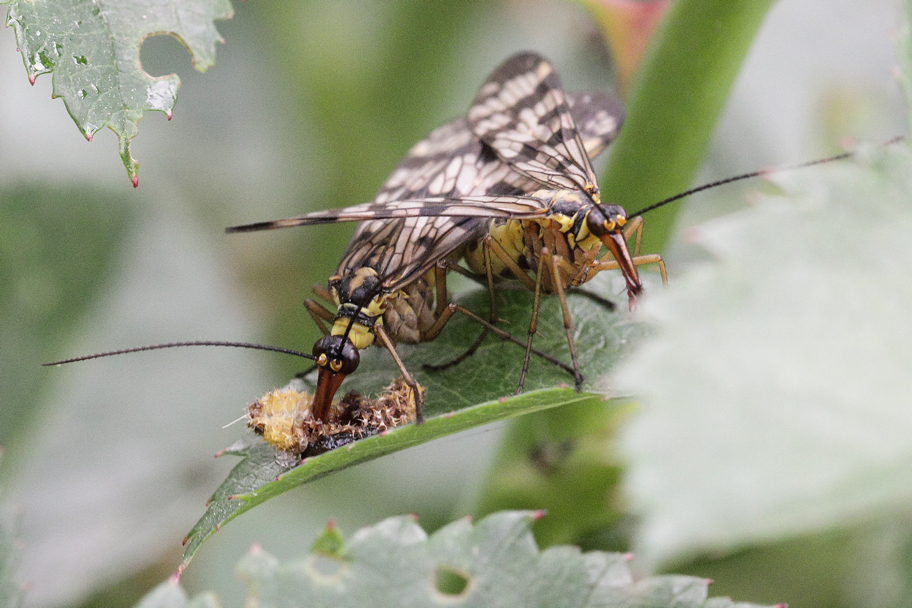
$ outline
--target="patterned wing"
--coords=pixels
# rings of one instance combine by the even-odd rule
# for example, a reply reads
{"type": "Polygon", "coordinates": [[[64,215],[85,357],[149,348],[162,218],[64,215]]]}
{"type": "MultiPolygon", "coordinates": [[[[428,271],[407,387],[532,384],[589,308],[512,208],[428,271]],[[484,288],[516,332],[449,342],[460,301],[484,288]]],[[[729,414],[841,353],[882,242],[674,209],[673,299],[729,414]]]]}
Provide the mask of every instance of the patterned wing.
{"type": "MultiPolygon", "coordinates": [[[[373,268],[384,278],[384,287],[392,291],[414,280],[467,242],[479,236],[487,219],[501,217],[536,217],[544,211],[541,202],[527,195],[541,188],[541,181],[516,171],[514,165],[503,161],[492,148],[475,137],[467,120],[462,118],[439,127],[412,148],[380,189],[374,202],[340,209],[311,213],[290,219],[257,223],[229,228],[229,233],[344,221],[360,221],[337,270],[338,275],[366,266],[373,268]]],[[[600,93],[566,95],[566,102],[577,125],[585,153],[595,157],[615,138],[623,119],[622,106],[616,98],[600,93]]]]}
{"type": "Polygon", "coordinates": [[[551,63],[535,53],[521,53],[510,58],[495,71],[481,88],[468,114],[469,123],[476,137],[491,147],[503,161],[519,172],[550,188],[582,190],[592,193],[598,192],[597,179],[559,79],[551,63]]]}
{"type": "MultiPolygon", "coordinates": [[[[362,222],[353,236],[337,272],[341,273],[367,264],[386,277],[391,290],[411,281],[480,233],[485,218],[506,217],[536,217],[545,211],[541,202],[525,196],[541,188],[541,181],[516,171],[513,165],[502,161],[491,147],[474,136],[466,119],[459,119],[440,127],[413,147],[380,189],[374,203],[358,206],[369,217],[372,212],[378,219],[362,222]],[[379,216],[394,217],[396,213],[424,216],[424,221],[413,223],[403,219],[400,228],[388,226],[389,221],[379,216]],[[473,217],[452,217],[460,213],[473,214],[473,217]]],[[[585,153],[594,157],[604,150],[617,134],[623,121],[623,108],[615,97],[601,93],[566,95],[572,118],[579,127],[579,137],[585,153]]],[[[316,213],[308,216],[318,221],[316,213]]]]}

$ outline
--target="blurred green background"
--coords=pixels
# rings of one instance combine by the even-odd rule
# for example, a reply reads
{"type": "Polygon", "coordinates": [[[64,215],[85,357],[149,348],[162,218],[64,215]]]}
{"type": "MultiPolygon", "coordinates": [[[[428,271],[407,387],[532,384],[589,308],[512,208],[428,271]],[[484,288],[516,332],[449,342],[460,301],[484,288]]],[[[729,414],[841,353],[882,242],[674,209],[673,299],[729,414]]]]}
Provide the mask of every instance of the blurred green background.
{"type": "MultiPolygon", "coordinates": [[[[115,136],[105,131],[87,144],[51,92],[48,75],[29,87],[11,29],[0,30],[0,395],[0,442],[6,449],[1,469],[7,496],[23,507],[23,553],[19,579],[31,582],[30,606],[126,605],[173,570],[180,554],[180,540],[203,512],[205,500],[233,463],[211,457],[245,431],[242,425],[220,428],[242,414],[244,405],[301,369],[300,361],[269,354],[213,349],[160,352],[116,358],[55,369],[40,369],[39,362],[81,354],[167,341],[197,339],[247,340],[307,350],[318,334],[300,301],[333,271],[352,229],[342,225],[226,237],[223,227],[367,201],[408,148],[435,126],[464,112],[488,72],[514,51],[532,49],[552,58],[569,90],[614,88],[614,68],[598,27],[584,4],[557,0],[485,2],[323,2],[235,3],[235,18],[218,24],[226,43],[209,73],[195,73],[181,44],[165,36],[146,40],[141,58],[150,75],[178,72],[183,80],[172,121],[151,113],[141,122],[133,153],[140,162],[140,188],[134,191],[117,156],[115,136]]],[[[895,60],[890,36],[898,24],[892,0],[781,0],[770,14],[739,77],[698,182],[764,167],[798,162],[827,154],[842,137],[883,140],[905,131],[903,102],[892,75],[895,60]]],[[[189,590],[218,588],[226,605],[242,605],[243,585],[230,574],[240,554],[255,541],[282,558],[298,556],[329,518],[346,532],[389,515],[415,511],[429,529],[469,511],[502,429],[483,428],[349,470],[272,501],[226,527],[202,549],[183,579],[189,590]]],[[[821,552],[837,554],[851,540],[834,533],[744,552],[730,559],[690,566],[692,573],[716,579],[721,590],[751,601],[789,601],[792,606],[852,606],[819,569],[821,552]],[[755,576],[763,567],[786,578],[755,576]]],[[[745,204],[734,188],[689,200],[684,225],[745,204]]],[[[673,245],[667,260],[672,271],[686,264],[690,251],[673,245]]],[[[619,201],[631,210],[652,201],[619,201]]]]}

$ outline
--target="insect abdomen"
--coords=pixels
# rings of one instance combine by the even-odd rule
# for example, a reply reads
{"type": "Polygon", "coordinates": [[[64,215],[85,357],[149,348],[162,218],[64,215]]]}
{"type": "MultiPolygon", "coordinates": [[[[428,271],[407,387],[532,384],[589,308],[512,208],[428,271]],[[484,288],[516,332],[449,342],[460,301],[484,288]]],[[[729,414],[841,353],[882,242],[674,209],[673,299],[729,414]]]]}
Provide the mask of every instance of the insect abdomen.
{"type": "Polygon", "coordinates": [[[394,341],[408,343],[420,343],[421,335],[435,324],[434,303],[434,291],[426,279],[422,278],[411,283],[386,301],[388,306],[384,314],[384,326],[394,341]]]}
{"type": "MultiPolygon", "coordinates": [[[[509,258],[514,259],[521,268],[526,268],[526,249],[524,241],[524,226],[522,220],[495,220],[490,223],[488,236],[500,244],[509,258]]],[[[479,240],[471,244],[466,250],[464,256],[466,263],[472,272],[481,276],[486,276],[483,242],[479,240]]],[[[494,276],[513,278],[513,274],[497,255],[492,254],[490,259],[494,276]]]]}

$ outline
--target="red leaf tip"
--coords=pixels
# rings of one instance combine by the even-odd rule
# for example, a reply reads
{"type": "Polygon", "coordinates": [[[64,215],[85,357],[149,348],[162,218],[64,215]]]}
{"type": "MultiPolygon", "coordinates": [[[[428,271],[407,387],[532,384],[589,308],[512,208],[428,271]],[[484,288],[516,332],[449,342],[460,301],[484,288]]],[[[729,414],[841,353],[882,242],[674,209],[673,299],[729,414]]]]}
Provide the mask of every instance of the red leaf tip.
{"type": "Polygon", "coordinates": [[[166,111],[166,116],[168,121],[170,121],[172,118],[172,109],[171,111],[170,109],[166,111]]]}
{"type": "Polygon", "coordinates": [[[136,188],[138,187],[138,177],[137,175],[133,175],[131,179],[132,181],[133,187],[136,188]]]}
{"type": "Polygon", "coordinates": [[[91,142],[93,138],[93,134],[91,132],[85,131],[84,134],[85,139],[89,142],[91,142]]]}
{"type": "Polygon", "coordinates": [[[541,519],[546,516],[546,511],[542,509],[538,509],[540,510],[535,510],[532,515],[533,521],[537,521],[541,519]]]}

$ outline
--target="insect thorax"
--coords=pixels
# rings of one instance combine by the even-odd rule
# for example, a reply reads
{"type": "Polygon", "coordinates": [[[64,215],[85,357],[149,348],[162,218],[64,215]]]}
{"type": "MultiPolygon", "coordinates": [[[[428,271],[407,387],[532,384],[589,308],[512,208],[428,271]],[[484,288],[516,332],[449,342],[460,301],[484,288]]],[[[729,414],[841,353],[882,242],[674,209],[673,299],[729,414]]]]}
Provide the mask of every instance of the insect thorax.
{"type": "Polygon", "coordinates": [[[384,302],[389,294],[383,292],[377,272],[370,267],[361,267],[352,272],[331,277],[329,281],[329,288],[337,307],[336,317],[330,335],[339,336],[348,332],[348,338],[358,350],[371,346],[374,340],[373,327],[381,318],[386,307],[384,302]]]}
{"type": "Polygon", "coordinates": [[[374,341],[374,328],[377,323],[383,324],[391,338],[397,342],[416,343],[420,341],[421,334],[432,327],[436,320],[434,313],[434,280],[433,271],[394,292],[388,292],[379,287],[379,277],[374,269],[363,267],[341,277],[337,276],[330,279],[329,286],[337,307],[336,317],[330,335],[344,335],[347,331],[349,340],[359,350],[371,345],[374,341]],[[369,295],[367,305],[362,304],[369,295]]]}

